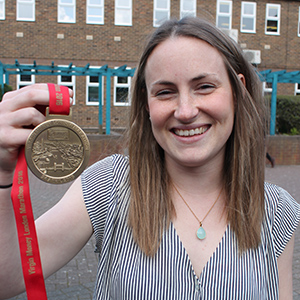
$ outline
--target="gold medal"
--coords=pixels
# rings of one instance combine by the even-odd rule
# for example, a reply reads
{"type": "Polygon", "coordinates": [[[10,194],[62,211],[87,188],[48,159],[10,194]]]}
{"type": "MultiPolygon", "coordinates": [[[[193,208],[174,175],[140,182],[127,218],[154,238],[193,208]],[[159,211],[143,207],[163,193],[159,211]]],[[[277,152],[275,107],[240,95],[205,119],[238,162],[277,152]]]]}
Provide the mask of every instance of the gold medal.
{"type": "Polygon", "coordinates": [[[90,153],[90,146],[88,138],[81,128],[69,120],[63,119],[61,115],[57,116],[50,115],[50,119],[37,126],[31,133],[25,145],[25,155],[28,166],[34,175],[35,175],[42,180],[49,183],[58,184],[69,182],[73,180],[79,176],[83,170],[87,167],[90,153]]]}

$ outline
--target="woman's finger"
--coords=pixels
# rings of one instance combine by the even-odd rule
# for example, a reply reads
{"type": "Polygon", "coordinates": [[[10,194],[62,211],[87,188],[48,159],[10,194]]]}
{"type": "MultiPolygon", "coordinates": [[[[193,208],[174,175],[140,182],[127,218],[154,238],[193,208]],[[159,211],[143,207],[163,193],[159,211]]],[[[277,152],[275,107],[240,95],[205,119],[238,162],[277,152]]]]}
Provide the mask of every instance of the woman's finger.
{"type": "Polygon", "coordinates": [[[5,126],[11,126],[17,128],[21,128],[24,126],[29,126],[31,125],[36,126],[46,120],[46,117],[40,111],[35,108],[31,107],[26,107],[28,108],[23,108],[16,111],[11,112],[9,116],[10,116],[8,120],[0,120],[0,127],[5,121],[5,126]]]}

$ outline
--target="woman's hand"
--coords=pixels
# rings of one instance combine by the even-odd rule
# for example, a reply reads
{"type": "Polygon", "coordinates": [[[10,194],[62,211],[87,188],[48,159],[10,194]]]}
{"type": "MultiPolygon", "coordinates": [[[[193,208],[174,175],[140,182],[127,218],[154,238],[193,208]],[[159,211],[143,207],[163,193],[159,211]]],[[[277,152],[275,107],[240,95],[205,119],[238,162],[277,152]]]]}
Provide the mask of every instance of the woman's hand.
{"type": "MultiPolygon", "coordinates": [[[[12,176],[15,166],[20,146],[24,145],[33,127],[45,121],[44,111],[45,107],[49,105],[49,93],[47,84],[33,84],[35,85],[28,86],[12,92],[8,92],[3,96],[3,100],[0,104],[0,174],[10,176],[12,176]]],[[[74,96],[72,90],[69,89],[70,97],[74,96]]],[[[5,184],[7,182],[1,182],[1,184],[5,184]]]]}

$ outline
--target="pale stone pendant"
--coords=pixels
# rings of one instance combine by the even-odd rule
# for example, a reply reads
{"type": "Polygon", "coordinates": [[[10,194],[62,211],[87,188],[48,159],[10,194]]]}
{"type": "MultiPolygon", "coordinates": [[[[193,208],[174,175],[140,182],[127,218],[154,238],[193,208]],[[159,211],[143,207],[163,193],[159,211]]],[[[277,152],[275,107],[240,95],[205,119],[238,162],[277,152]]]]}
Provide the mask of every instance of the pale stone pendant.
{"type": "Polygon", "coordinates": [[[205,239],[206,235],[206,232],[202,226],[202,224],[197,231],[197,235],[198,239],[202,240],[205,239]]]}

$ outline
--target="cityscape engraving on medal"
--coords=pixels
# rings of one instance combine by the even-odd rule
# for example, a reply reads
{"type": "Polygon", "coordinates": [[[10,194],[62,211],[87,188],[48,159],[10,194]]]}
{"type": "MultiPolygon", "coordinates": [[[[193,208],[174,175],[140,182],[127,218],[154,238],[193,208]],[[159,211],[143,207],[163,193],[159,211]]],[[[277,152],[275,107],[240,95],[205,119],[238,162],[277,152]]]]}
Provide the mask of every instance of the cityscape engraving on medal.
{"type": "Polygon", "coordinates": [[[27,163],[32,173],[45,182],[57,184],[64,183],[71,181],[78,177],[87,166],[90,153],[90,145],[87,137],[80,127],[78,127],[75,123],[62,119],[52,119],[40,124],[33,130],[28,139],[25,146],[25,154],[27,163]]]}

